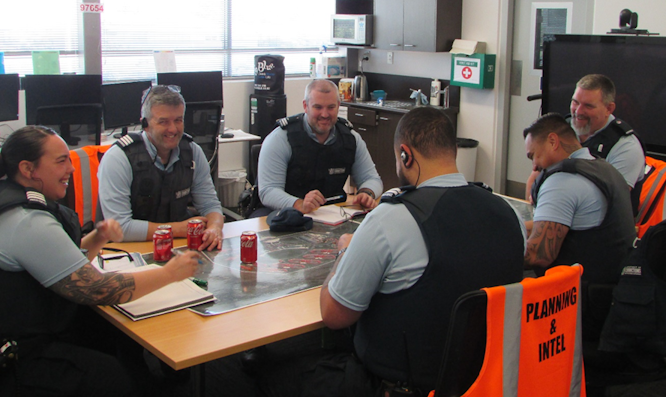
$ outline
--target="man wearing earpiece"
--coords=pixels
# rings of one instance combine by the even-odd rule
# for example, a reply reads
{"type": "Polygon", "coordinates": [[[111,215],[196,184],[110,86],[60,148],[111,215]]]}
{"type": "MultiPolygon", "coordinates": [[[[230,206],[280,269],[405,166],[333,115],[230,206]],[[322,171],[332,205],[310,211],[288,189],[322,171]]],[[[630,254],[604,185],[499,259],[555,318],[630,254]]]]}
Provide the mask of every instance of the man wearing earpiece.
{"type": "Polygon", "coordinates": [[[206,226],[200,250],[220,249],[222,244],[222,230],[224,219],[221,206],[211,178],[209,165],[201,147],[194,142],[190,136],[184,133],[184,122],[185,102],[177,86],[156,85],[145,91],[141,109],[143,131],[139,134],[129,134],[117,141],[106,153],[102,159],[98,172],[99,186],[99,201],[103,217],[116,219],[121,225],[126,241],[141,241],[150,240],[158,226],[167,223],[171,225],[174,237],[187,237],[187,222],[192,218],[187,207],[191,201],[206,226]]]}
{"type": "Polygon", "coordinates": [[[376,206],[375,198],[382,192],[383,185],[368,151],[365,142],[346,120],[337,117],[340,102],[337,87],[333,82],[326,80],[313,80],[306,88],[303,103],[305,113],[279,120],[279,126],[267,136],[262,145],[258,167],[259,194],[263,205],[271,209],[279,209],[293,207],[304,213],[312,212],[322,205],[343,201],[346,196],[343,187],[349,175],[358,187],[358,193],[354,203],[370,209],[376,206]]]}
{"type": "MultiPolygon", "coordinates": [[[[320,302],[323,321],[328,328],[339,329],[356,323],[354,344],[357,356],[366,372],[357,375],[366,380],[364,388],[353,390],[357,396],[389,395],[400,386],[420,390],[422,396],[434,389],[453,302],[464,293],[481,288],[517,282],[522,279],[526,234],[524,225],[516,211],[506,201],[484,189],[467,183],[456,167],[456,135],[450,120],[443,112],[433,107],[420,107],[410,111],[400,121],[395,132],[394,147],[397,174],[403,185],[414,185],[401,194],[385,200],[366,217],[353,236],[343,235],[338,244],[340,251],[336,264],[323,285],[320,302]]],[[[354,356],[348,355],[347,368],[353,368],[354,356]]],[[[349,379],[339,381],[345,388],[349,379]]]]}

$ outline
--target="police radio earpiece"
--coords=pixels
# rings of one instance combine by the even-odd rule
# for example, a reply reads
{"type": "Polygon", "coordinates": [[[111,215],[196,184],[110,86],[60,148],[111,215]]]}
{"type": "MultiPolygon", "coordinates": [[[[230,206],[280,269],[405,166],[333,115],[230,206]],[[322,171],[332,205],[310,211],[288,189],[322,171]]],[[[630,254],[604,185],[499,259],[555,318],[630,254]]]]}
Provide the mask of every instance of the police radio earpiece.
{"type": "Polygon", "coordinates": [[[143,129],[146,129],[148,126],[149,125],[147,120],[145,117],[141,119],[141,125],[143,129]]]}
{"type": "Polygon", "coordinates": [[[401,160],[406,167],[409,160],[409,156],[407,153],[404,149],[401,149],[401,151],[400,156],[401,160]]]}

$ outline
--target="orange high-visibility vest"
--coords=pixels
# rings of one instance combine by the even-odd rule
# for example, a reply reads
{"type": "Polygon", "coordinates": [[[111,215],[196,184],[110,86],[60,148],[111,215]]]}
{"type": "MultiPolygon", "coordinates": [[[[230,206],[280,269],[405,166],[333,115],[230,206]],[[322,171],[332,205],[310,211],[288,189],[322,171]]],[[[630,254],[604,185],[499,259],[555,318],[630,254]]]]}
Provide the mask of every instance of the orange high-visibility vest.
{"type": "Polygon", "coordinates": [[[73,208],[77,213],[82,227],[89,222],[95,223],[98,198],[98,183],[97,174],[100,161],[102,156],[112,145],[106,145],[100,146],[94,145],[86,146],[70,151],[70,157],[75,170],[71,178],[73,186],[68,189],[68,195],[71,191],[74,196],[73,208]]]}
{"type": "Polygon", "coordinates": [[[636,224],[639,239],[643,236],[649,227],[657,224],[666,218],[664,203],[666,184],[666,162],[662,161],[646,156],[646,169],[645,178],[640,195],[640,200],[638,214],[636,217],[636,224]]]}
{"type": "MultiPolygon", "coordinates": [[[[487,332],[484,362],[477,378],[469,389],[464,393],[462,397],[476,397],[499,396],[508,397],[563,396],[586,397],[583,368],[580,293],[580,277],[583,270],[581,265],[569,266],[559,266],[549,269],[543,277],[526,279],[519,283],[484,289],[487,295],[487,332]]],[[[434,396],[434,390],[429,396],[434,396]]]]}

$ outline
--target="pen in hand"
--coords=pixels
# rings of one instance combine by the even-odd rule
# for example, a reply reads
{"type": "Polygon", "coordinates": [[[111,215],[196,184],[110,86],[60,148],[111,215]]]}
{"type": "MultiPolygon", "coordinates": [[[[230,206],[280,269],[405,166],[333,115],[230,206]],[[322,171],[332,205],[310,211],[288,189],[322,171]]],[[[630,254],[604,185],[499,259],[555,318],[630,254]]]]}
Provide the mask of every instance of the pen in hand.
{"type": "Polygon", "coordinates": [[[326,202],[328,202],[341,199],[344,198],[344,195],[336,195],[338,196],[333,196],[325,199],[326,202]]]}

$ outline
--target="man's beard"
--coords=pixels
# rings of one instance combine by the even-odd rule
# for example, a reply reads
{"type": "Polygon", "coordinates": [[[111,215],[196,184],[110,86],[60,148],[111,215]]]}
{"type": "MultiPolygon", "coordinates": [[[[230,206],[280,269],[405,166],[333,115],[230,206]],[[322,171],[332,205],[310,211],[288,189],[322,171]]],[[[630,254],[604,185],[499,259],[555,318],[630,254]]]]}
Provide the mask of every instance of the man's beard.
{"type": "Polygon", "coordinates": [[[590,134],[591,132],[590,121],[591,120],[587,119],[585,125],[579,128],[576,124],[577,119],[574,117],[576,117],[574,114],[571,124],[572,129],[573,129],[578,137],[582,136],[586,136],[590,134]]]}
{"type": "Polygon", "coordinates": [[[310,124],[310,126],[313,132],[317,135],[324,135],[330,133],[333,129],[333,123],[331,126],[328,130],[324,130],[320,129],[317,125],[317,121],[315,118],[314,123],[310,124]]]}

